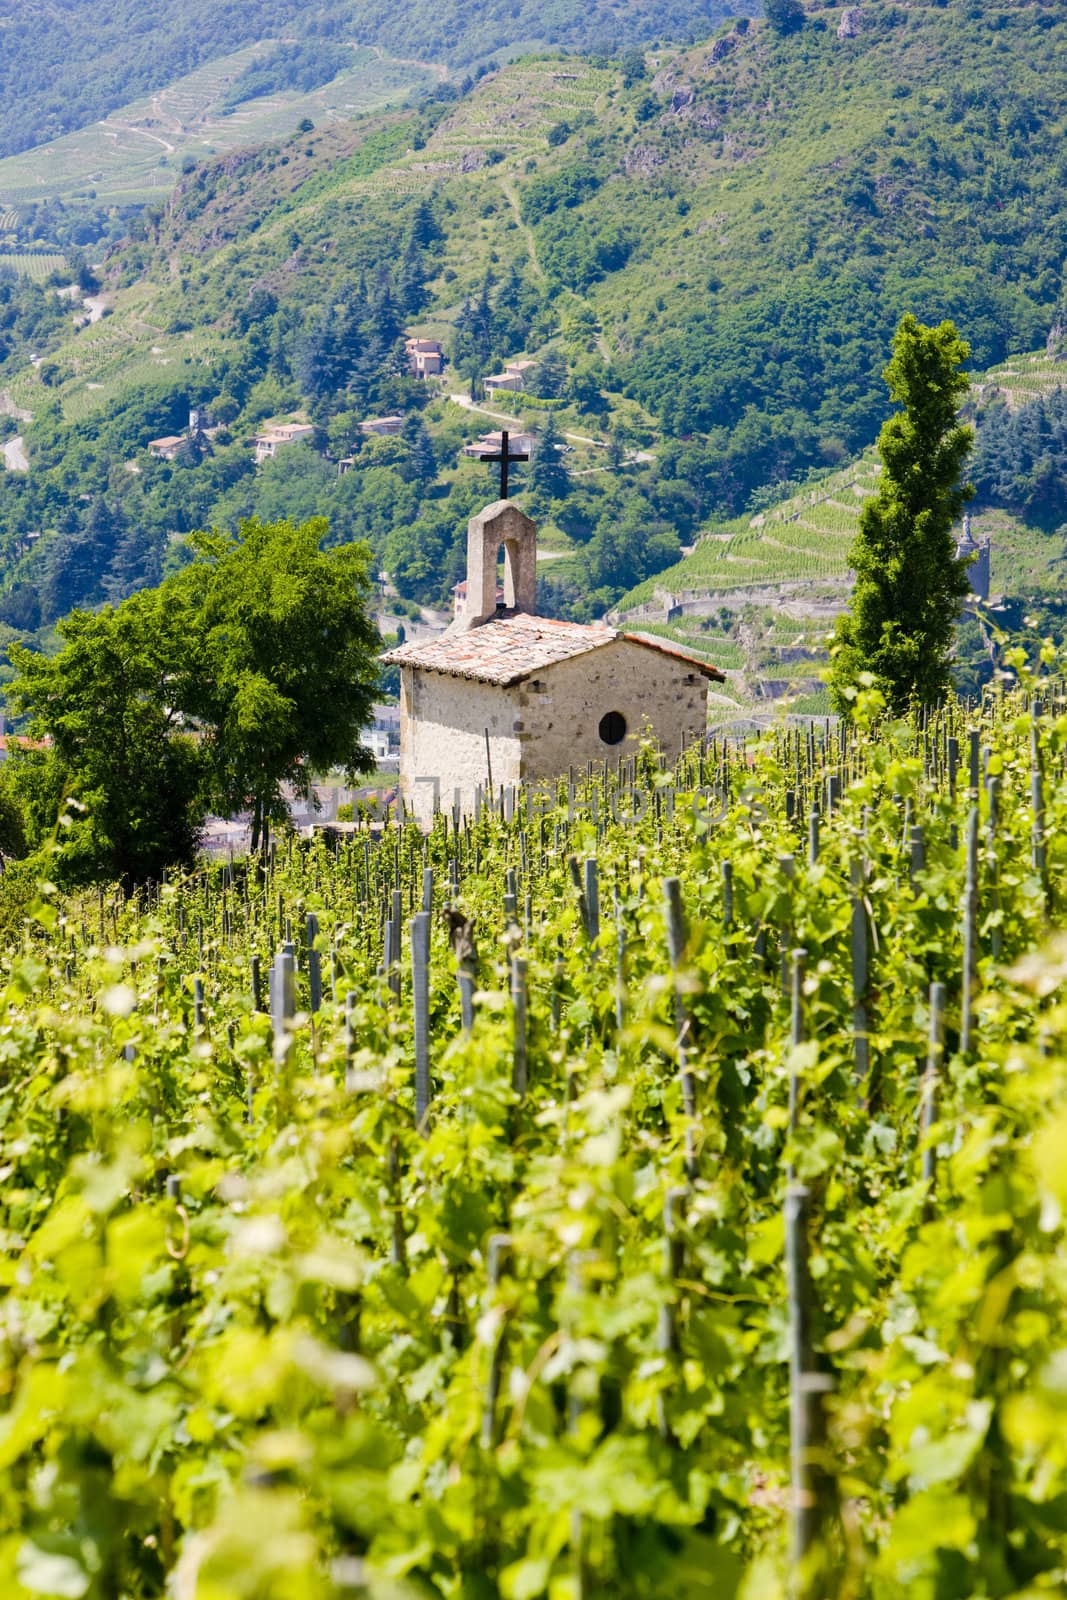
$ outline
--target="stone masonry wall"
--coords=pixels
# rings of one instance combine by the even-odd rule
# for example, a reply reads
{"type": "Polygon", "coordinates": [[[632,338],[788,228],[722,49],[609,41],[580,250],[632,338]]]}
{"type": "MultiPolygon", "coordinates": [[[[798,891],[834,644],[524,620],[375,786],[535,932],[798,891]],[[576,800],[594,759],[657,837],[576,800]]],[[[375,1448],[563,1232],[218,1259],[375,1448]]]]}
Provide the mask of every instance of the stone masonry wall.
{"type": "Polygon", "coordinates": [[[520,743],[513,724],[521,716],[518,687],[507,689],[434,672],[420,671],[406,665],[401,672],[401,795],[421,823],[430,823],[434,811],[432,783],[415,783],[416,777],[439,779],[440,809],[452,809],[455,788],[460,789],[463,812],[473,812],[475,786],[488,787],[485,731],[488,727],[494,787],[518,783],[520,743]],[[417,721],[418,734],[416,739],[412,721],[417,721]]]}
{"type": "Polygon", "coordinates": [[[683,739],[688,745],[706,729],[708,680],[686,664],[621,638],[595,651],[555,665],[537,674],[538,689],[527,679],[520,688],[522,779],[532,782],[556,777],[591,761],[612,763],[634,753],[648,726],[670,760],[677,756],[683,739]],[[597,732],[600,719],[610,711],[619,711],[627,721],[627,736],[621,745],[604,745],[597,732]]]}
{"type": "Polygon", "coordinates": [[[451,809],[457,788],[464,813],[473,811],[476,786],[487,789],[486,732],[488,727],[494,787],[553,780],[592,761],[613,763],[635,752],[642,737],[649,731],[670,759],[706,730],[708,680],[685,664],[621,638],[590,653],[543,669],[535,677],[509,689],[405,666],[401,673],[401,795],[421,823],[430,823],[434,808],[433,783],[415,780],[437,778],[440,809],[451,809]],[[611,711],[622,713],[628,734],[621,744],[606,745],[597,732],[602,716],[611,711]]]}

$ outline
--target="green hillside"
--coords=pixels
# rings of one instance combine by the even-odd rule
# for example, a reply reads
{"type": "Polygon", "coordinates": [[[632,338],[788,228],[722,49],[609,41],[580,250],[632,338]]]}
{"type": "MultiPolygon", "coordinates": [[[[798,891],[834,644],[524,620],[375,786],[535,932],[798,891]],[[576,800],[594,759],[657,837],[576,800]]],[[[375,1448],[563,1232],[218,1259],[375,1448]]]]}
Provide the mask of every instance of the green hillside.
{"type": "MultiPolygon", "coordinates": [[[[624,596],[616,607],[620,615],[635,615],[689,601],[728,601],[740,591],[782,587],[783,591],[842,596],[849,579],[847,553],[856,535],[864,499],[875,491],[880,466],[873,450],[836,472],[750,516],[709,529],[680,561],[624,596]]],[[[1056,593],[1062,586],[1063,529],[1056,537],[1038,522],[1013,513],[980,493],[970,508],[976,535],[991,538],[991,591],[998,593],[1056,593]]],[[[973,405],[982,439],[982,418],[997,401],[1018,408],[1067,390],[1067,362],[1035,353],[1015,358],[973,378],[973,405]]]]}
{"type": "MultiPolygon", "coordinates": [[[[25,431],[30,473],[0,478],[0,565],[8,589],[51,596],[45,608],[126,590],[168,560],[194,521],[323,510],[336,538],[367,537],[405,603],[444,605],[461,570],[461,528],[487,477],[460,452],[480,430],[501,422],[448,405],[440,388],[406,379],[396,350],[407,330],[443,340],[448,392],[466,394],[519,353],[536,362],[528,394],[508,398],[505,419],[543,433],[551,416],[570,448],[564,476],[534,470],[519,486],[560,552],[544,582],[546,603],[575,615],[592,615],[672,566],[705,529],[737,523],[694,555],[703,588],[841,577],[859,485],[842,481],[775,532],[749,526],[754,514],[867,450],[886,411],[880,372],[900,313],[956,318],[982,371],[1044,341],[1062,295],[1062,134],[1067,122],[1067,79],[1041,67],[1067,48],[1067,20],[1046,6],[1001,1],[982,7],[865,5],[857,37],[840,37],[841,11],[815,7],[793,35],[741,20],[696,47],[655,49],[643,60],[537,55],[486,75],[466,93],[442,84],[420,106],[316,124],[314,131],[207,162],[184,173],[166,205],[149,209],[105,268],[110,315],[75,333],[25,289],[0,352],[0,390],[36,420],[25,431]],[[206,460],[177,467],[145,459],[147,440],[175,430],[192,404],[222,409],[229,433],[206,460]],[[249,440],[263,420],[302,415],[316,422],[316,445],[253,473],[249,440]],[[360,420],[397,410],[406,418],[403,439],[360,445],[360,420]],[[61,583],[41,577],[67,540],[82,550],[61,583]],[[353,471],[339,479],[335,462],[356,453],[353,471]]],[[[1031,369],[1002,374],[1018,385],[1055,382],[1031,369]]],[[[25,611],[3,599],[3,616],[15,627],[25,611]]],[[[1036,542],[1031,565],[1038,576],[1047,548],[1036,542]]]]}
{"type": "MultiPolygon", "coordinates": [[[[880,467],[873,449],[845,467],[749,516],[709,528],[681,560],[623,595],[613,615],[629,624],[697,651],[729,674],[728,688],[714,709],[717,721],[764,716],[765,702],[787,695],[803,710],[829,709],[819,682],[832,618],[846,603],[851,581],[848,559],[864,500],[875,491],[880,467]]],[[[972,536],[990,546],[990,596],[997,625],[1012,635],[1027,612],[1036,612],[1047,631],[1061,632],[1067,619],[1064,605],[1067,543],[1067,363],[1039,352],[1017,357],[973,378],[970,414],[978,437],[968,470],[977,487],[970,509],[972,536]]],[[[989,677],[990,630],[969,619],[961,630],[959,679],[966,690],[989,677]]]]}
{"type": "Polygon", "coordinates": [[[602,51],[657,38],[686,38],[709,29],[729,10],[751,13],[758,9],[756,0],[735,0],[731,8],[715,0],[641,0],[620,7],[609,0],[556,0],[547,7],[532,0],[487,0],[475,10],[457,0],[435,5],[423,0],[386,4],[381,0],[319,0],[312,6],[293,0],[173,0],[161,5],[144,0],[0,0],[0,156],[17,153],[86,127],[131,100],[164,89],[175,80],[261,40],[294,37],[326,49],[340,40],[461,66],[540,45],[602,51]]]}
{"type": "Polygon", "coordinates": [[[24,213],[30,206],[60,200],[103,207],[162,199],[168,195],[188,162],[290,135],[303,119],[343,120],[398,100],[439,81],[440,73],[414,63],[398,63],[367,47],[334,47],[338,72],[328,71],[327,82],[305,91],[278,89],[235,102],[232,98],[245,78],[254,83],[255,68],[271,59],[272,45],[262,41],[218,59],[152,94],[114,110],[106,118],[36,148],[0,160],[0,205],[24,213]]]}
{"type": "MultiPolygon", "coordinates": [[[[883,413],[879,368],[899,314],[957,318],[982,368],[1043,340],[1060,290],[1062,225],[1061,136],[1067,117],[1067,83],[1039,66],[1067,43],[1067,22],[1041,5],[983,6],[980,18],[935,5],[866,7],[861,37],[839,41],[834,11],[816,14],[800,34],[781,40],[764,27],[727,35],[718,46],[654,57],[650,79],[625,90],[618,72],[574,65],[575,78],[518,67],[480,84],[420,149],[410,149],[369,175],[316,164],[304,179],[307,197],[256,166],[211,169],[168,210],[152,253],[132,257],[127,268],[168,286],[178,258],[196,290],[195,320],[212,319],[271,271],[285,272],[295,234],[308,260],[282,287],[305,303],[337,291],[346,269],[378,265],[363,236],[391,237],[415,197],[446,197],[441,268],[430,282],[432,311],[448,323],[491,264],[498,273],[512,262],[543,287],[556,313],[587,308],[618,387],[654,413],[668,436],[699,433],[710,445],[695,475],[710,509],[742,510],[752,487],[801,466],[847,458],[873,436],[883,413]],[[563,91],[595,84],[592,96],[563,91]]],[[[179,297],[171,287],[162,304],[173,317],[179,297]]]]}

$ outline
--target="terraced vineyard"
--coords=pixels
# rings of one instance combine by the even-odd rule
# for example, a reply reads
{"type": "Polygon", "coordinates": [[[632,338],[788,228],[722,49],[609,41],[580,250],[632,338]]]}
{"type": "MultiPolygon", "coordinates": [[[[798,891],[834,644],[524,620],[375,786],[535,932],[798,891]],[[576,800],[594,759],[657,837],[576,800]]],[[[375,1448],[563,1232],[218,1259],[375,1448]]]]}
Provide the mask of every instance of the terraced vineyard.
{"type": "Polygon", "coordinates": [[[0,1087],[5,1513],[0,1565],[5,1594],[319,1600],[415,1600],[444,1592],[477,1600],[659,1600],[663,1596],[824,1600],[1052,1593],[1067,1557],[1061,1383],[1067,1071],[1064,947],[1045,943],[1065,913],[1067,696],[1057,676],[992,698],[970,723],[957,712],[881,727],[865,704],[852,731],[778,730],[754,743],[712,740],[668,772],[653,752],[540,796],[503,791],[471,818],[439,817],[428,838],[406,824],[276,850],[262,872],[240,861],[142,891],[65,899],[49,886],[9,930],[2,954],[6,1070],[0,1087]]]}
{"type": "Polygon", "coordinates": [[[0,162],[0,206],[54,197],[91,196],[101,203],[127,203],[166,195],[173,187],[185,159],[258,144],[289,135],[306,116],[315,121],[345,119],[402,100],[420,85],[436,81],[434,68],[396,62],[369,49],[354,48],[352,69],[309,94],[283,93],[248,101],[226,115],[222,108],[228,89],[268,46],[270,41],[245,48],[214,62],[152,96],[123,107],[98,124],[0,162]]]}
{"type": "MultiPolygon", "coordinates": [[[[690,555],[623,597],[617,609],[621,615],[650,617],[661,611],[668,595],[674,601],[710,599],[719,594],[784,585],[810,587],[813,595],[827,588],[841,595],[848,582],[847,551],[856,533],[863,500],[875,491],[880,466],[873,451],[805,493],[783,501],[759,515],[722,526],[698,542],[690,555]]],[[[975,533],[992,540],[992,586],[1057,590],[1062,584],[1058,542],[1004,511],[983,509],[975,518],[975,533]]],[[[1040,352],[1019,356],[973,379],[975,401],[988,403],[999,395],[1011,406],[1067,386],[1067,365],[1040,352]]]]}
{"type": "Polygon", "coordinates": [[[595,114],[602,96],[619,80],[617,71],[589,66],[588,62],[558,58],[520,63],[487,83],[477,96],[467,100],[440,126],[427,148],[427,159],[458,158],[471,149],[498,150],[507,157],[518,158],[543,149],[550,129],[565,121],[573,126],[581,117],[595,114]]]}
{"type": "Polygon", "coordinates": [[[1016,405],[1033,398],[1048,394],[1057,389],[1067,386],[1067,362],[1051,359],[1044,351],[1015,357],[984,373],[975,385],[979,397],[988,400],[999,390],[1009,404],[1016,405]]]}
{"type": "Polygon", "coordinates": [[[660,591],[680,600],[735,590],[759,589],[784,583],[844,585],[848,578],[848,551],[855,536],[863,500],[875,491],[879,466],[872,454],[822,482],[816,487],[752,517],[729,524],[699,540],[692,552],[675,565],[625,596],[618,608],[623,614],[639,614],[642,607],[654,608],[660,591]]]}
{"type": "Polygon", "coordinates": [[[55,273],[66,270],[66,259],[62,254],[51,252],[0,252],[0,269],[6,269],[38,281],[43,281],[55,273]]]}

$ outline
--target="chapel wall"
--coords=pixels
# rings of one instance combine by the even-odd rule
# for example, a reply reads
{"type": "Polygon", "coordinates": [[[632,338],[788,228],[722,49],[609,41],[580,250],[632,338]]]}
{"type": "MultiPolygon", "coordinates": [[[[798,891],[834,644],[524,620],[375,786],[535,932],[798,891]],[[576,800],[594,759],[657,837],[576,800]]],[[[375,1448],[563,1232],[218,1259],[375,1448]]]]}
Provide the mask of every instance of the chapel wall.
{"type": "Polygon", "coordinates": [[[522,779],[528,783],[555,778],[589,762],[614,764],[636,752],[641,739],[649,730],[670,761],[677,758],[683,741],[687,746],[705,734],[707,719],[707,680],[694,668],[623,638],[596,650],[542,670],[533,680],[544,686],[539,693],[527,679],[521,690],[522,779]],[[599,719],[612,710],[624,715],[628,732],[621,745],[603,744],[598,732],[599,719]]]}
{"type": "Polygon", "coordinates": [[[486,728],[488,732],[494,786],[517,784],[520,778],[520,740],[513,724],[520,715],[519,691],[434,672],[418,671],[407,665],[401,669],[401,796],[421,824],[433,822],[434,794],[432,782],[416,782],[417,778],[438,779],[440,809],[452,810],[455,789],[460,789],[460,806],[466,814],[473,812],[476,786],[487,792],[486,728]]]}

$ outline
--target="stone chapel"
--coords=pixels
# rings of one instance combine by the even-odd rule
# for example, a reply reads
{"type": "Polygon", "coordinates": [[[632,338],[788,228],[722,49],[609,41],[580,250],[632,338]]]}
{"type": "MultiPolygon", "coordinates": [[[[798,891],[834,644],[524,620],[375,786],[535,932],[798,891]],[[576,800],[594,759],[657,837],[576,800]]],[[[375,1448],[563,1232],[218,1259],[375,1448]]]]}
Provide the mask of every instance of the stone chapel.
{"type": "Polygon", "coordinates": [[[476,791],[554,779],[590,761],[612,763],[634,752],[640,739],[650,734],[671,757],[706,729],[708,681],[724,681],[721,671],[664,642],[597,624],[577,624],[536,615],[537,526],[509,500],[499,500],[470,520],[468,531],[466,592],[453,624],[438,638],[406,643],[386,653],[382,660],[400,666],[400,792],[406,807],[427,824],[437,808],[450,810],[458,797],[463,812],[473,810],[476,791]],[[504,555],[504,596],[498,603],[498,564],[502,547],[504,555]]]}

